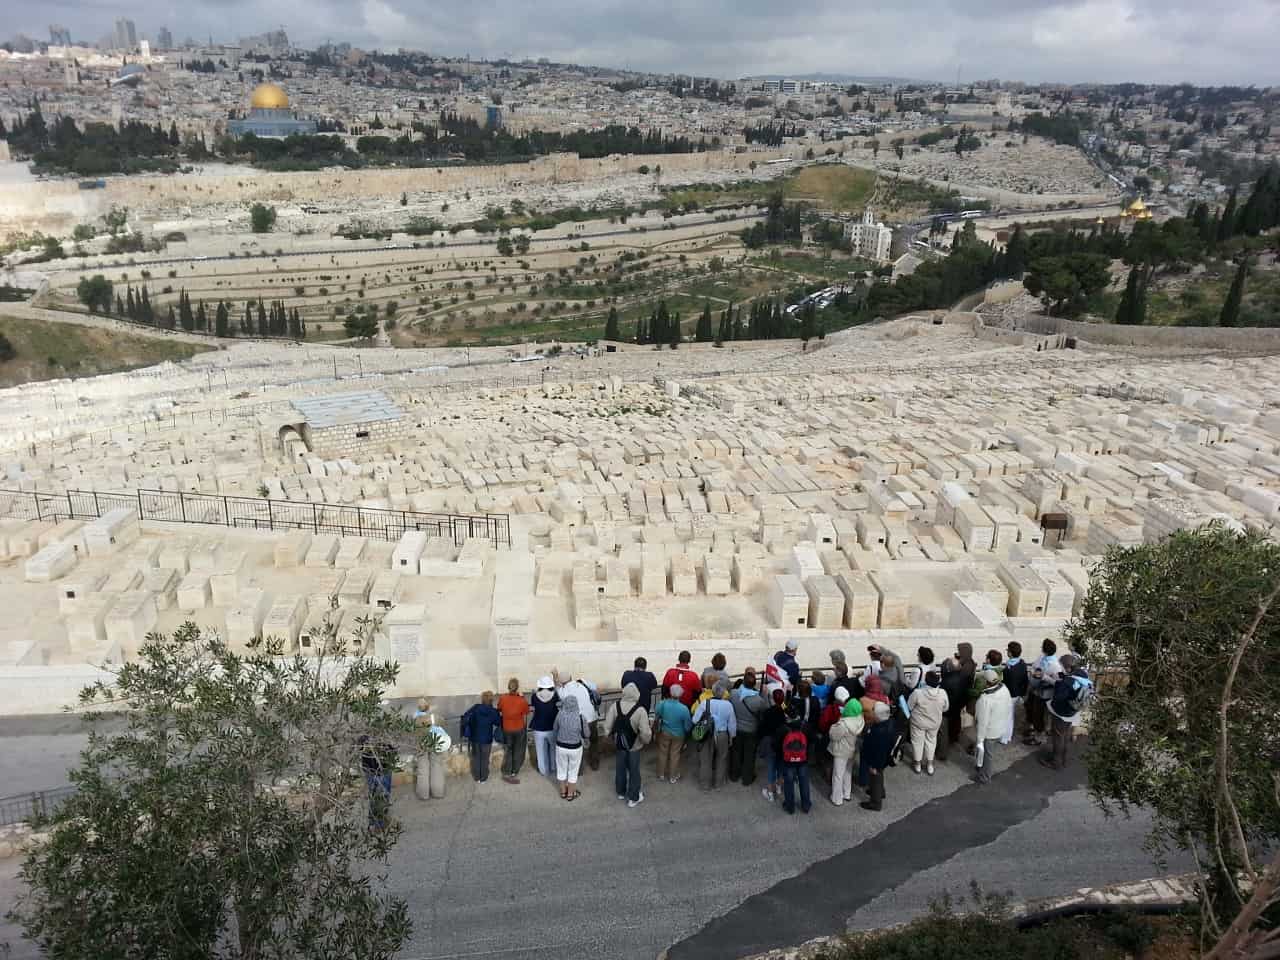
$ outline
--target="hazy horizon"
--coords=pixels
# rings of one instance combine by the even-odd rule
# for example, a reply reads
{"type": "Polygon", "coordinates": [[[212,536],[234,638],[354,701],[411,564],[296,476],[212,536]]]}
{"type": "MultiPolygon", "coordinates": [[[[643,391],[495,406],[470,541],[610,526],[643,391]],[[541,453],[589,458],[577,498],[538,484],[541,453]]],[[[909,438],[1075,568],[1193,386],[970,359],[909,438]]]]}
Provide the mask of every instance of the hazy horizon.
{"type": "Polygon", "coordinates": [[[213,0],[180,6],[168,0],[111,4],[104,0],[56,0],[42,5],[23,4],[8,29],[47,41],[49,23],[68,26],[76,40],[93,42],[110,32],[117,16],[133,19],[139,35],[152,37],[166,25],[178,43],[187,37],[224,43],[283,26],[294,44],[311,49],[327,41],[388,50],[403,48],[474,59],[534,58],[617,69],[734,78],[749,75],[841,74],[966,83],[999,78],[1037,83],[1180,83],[1269,86],[1280,80],[1272,45],[1280,23],[1279,0],[1244,0],[1229,9],[1185,0],[978,0],[963,5],[945,0],[924,0],[906,15],[887,9],[858,10],[832,0],[816,0],[801,12],[763,0],[715,0],[691,6],[667,0],[637,5],[614,0],[546,0],[535,5],[499,0],[485,6],[424,3],[420,0],[359,0],[354,5],[331,0],[283,0],[270,8],[237,0],[213,0]]]}

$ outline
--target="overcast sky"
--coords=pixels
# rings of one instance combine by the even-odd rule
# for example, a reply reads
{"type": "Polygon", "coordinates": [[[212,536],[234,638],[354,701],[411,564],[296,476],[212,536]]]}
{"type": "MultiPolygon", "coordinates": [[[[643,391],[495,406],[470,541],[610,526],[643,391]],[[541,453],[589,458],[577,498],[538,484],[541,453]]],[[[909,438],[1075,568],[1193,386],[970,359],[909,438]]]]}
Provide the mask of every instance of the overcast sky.
{"type": "Polygon", "coordinates": [[[743,75],[823,72],[952,80],[1021,79],[1032,81],[1128,81],[1265,84],[1280,83],[1280,0],[935,0],[867,4],[844,0],[484,0],[281,0],[269,4],[240,0],[2,0],[10,30],[48,39],[47,24],[64,23],[77,39],[94,40],[109,31],[115,16],[130,15],[142,37],[151,37],[164,24],[178,40],[188,36],[228,40],[283,25],[293,42],[310,47],[327,40],[385,49],[406,47],[453,55],[530,57],[656,71],[675,71],[731,78],[743,75]]]}

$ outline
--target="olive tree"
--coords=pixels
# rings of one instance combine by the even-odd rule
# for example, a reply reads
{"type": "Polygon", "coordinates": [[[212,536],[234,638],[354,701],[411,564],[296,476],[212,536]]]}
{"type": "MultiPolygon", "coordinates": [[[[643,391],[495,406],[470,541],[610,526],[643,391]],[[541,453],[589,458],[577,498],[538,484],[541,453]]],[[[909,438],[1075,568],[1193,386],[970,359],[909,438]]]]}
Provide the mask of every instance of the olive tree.
{"type": "Polygon", "coordinates": [[[257,641],[237,651],[216,635],[187,622],[170,636],[150,635],[136,659],[114,668],[111,679],[83,690],[90,740],[70,778],[77,792],[43,825],[50,840],[29,854],[20,871],[27,888],[9,916],[51,957],[106,960],[145,956],[250,960],[281,958],[390,958],[411,932],[405,902],[383,892],[387,857],[399,834],[383,793],[367,789],[361,759],[389,765],[395,738],[409,732],[408,720],[383,708],[384,691],[394,682],[398,667],[360,654],[348,657],[330,627],[317,657],[282,656],[278,641],[257,641]],[[103,707],[122,712],[123,725],[108,723],[103,707]]]}
{"type": "Polygon", "coordinates": [[[1206,937],[1219,938],[1239,916],[1266,925],[1266,900],[1275,893],[1280,871],[1259,862],[1280,840],[1280,570],[1280,545],[1257,531],[1237,532],[1217,523],[1198,531],[1180,531],[1155,544],[1109,551],[1091,574],[1089,593],[1080,614],[1067,625],[1065,638],[1095,664],[1112,663],[1123,677],[1118,683],[1100,682],[1089,724],[1091,748],[1087,756],[1090,792],[1107,812],[1146,806],[1155,812],[1148,844],[1157,854],[1180,848],[1194,854],[1206,877],[1203,915],[1206,937]],[[1244,910],[1253,892],[1263,889],[1263,908],[1244,910]]]}

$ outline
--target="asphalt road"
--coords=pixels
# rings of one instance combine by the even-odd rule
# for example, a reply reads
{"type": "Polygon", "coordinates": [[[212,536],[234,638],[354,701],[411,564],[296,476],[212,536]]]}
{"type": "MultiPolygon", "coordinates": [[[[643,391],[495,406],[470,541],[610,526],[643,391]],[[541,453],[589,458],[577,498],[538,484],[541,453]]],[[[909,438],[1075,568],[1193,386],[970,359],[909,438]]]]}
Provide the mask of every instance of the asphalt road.
{"type": "MultiPolygon", "coordinates": [[[[1106,819],[1083,799],[1071,774],[1053,775],[1026,759],[985,788],[968,785],[969,763],[942,764],[932,779],[899,767],[888,773],[886,811],[873,815],[853,804],[832,808],[816,780],[813,813],[790,817],[761,797],[759,788],[730,784],[711,794],[700,793],[691,775],[675,785],[654,782],[652,754],[644,761],[646,802],[632,811],[614,798],[610,763],[583,778],[583,796],[571,805],[559,800],[555,787],[525,769],[521,785],[450,780],[448,798],[424,804],[398,788],[394,805],[406,828],[389,870],[389,886],[408,900],[415,934],[401,955],[407,960],[498,958],[514,960],[599,953],[617,960],[649,960],[674,943],[671,957],[729,957],[839,929],[869,907],[882,925],[918,914],[938,885],[967,887],[969,878],[996,887],[1019,883],[1024,872],[1016,855],[1028,831],[1053,833],[1058,811],[1066,811],[1064,842],[1046,841],[1033,869],[1025,874],[1031,896],[1070,891],[1078,887],[1159,874],[1141,849],[1142,822],[1106,819]]],[[[19,893],[17,860],[0,861],[0,916],[19,893]]],[[[0,921],[0,943],[12,942],[14,959],[39,956],[14,929],[0,921]]],[[[41,745],[54,764],[58,734],[41,729],[22,745],[41,745]]],[[[1025,753],[1011,748],[997,769],[1025,753]]],[[[18,740],[0,741],[7,757],[18,740]]]]}

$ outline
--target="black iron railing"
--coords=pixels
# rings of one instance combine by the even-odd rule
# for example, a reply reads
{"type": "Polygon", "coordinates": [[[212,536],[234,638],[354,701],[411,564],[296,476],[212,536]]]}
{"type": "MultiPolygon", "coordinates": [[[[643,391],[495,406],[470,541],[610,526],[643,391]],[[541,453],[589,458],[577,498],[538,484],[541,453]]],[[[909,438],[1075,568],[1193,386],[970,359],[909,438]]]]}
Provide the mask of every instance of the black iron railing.
{"type": "Polygon", "coordinates": [[[433,536],[447,537],[459,546],[469,539],[486,539],[495,547],[511,547],[510,522],[507,514],[454,515],[283,500],[140,489],[132,493],[71,490],[61,494],[0,490],[0,515],[32,520],[96,519],[111,510],[124,507],[135,510],[141,520],[219,525],[242,529],[289,530],[396,541],[407,531],[424,531],[433,536]]]}

